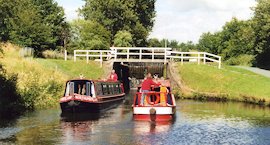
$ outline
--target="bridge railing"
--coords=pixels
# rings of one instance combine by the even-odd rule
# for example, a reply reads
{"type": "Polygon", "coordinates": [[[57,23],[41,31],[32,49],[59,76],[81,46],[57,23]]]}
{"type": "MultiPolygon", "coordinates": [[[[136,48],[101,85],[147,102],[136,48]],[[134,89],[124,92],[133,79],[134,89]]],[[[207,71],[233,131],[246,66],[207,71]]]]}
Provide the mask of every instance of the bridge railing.
{"type": "Polygon", "coordinates": [[[205,65],[207,61],[213,62],[217,62],[218,63],[218,67],[220,70],[221,66],[221,56],[220,56],[205,52],[187,52],[171,51],[166,51],[167,56],[166,57],[171,59],[169,60],[174,60],[181,61],[181,63],[182,65],[185,60],[192,61],[194,61],[200,64],[202,60],[205,65]]]}
{"type": "Polygon", "coordinates": [[[172,49],[170,48],[164,48],[154,47],[150,48],[144,47],[111,47],[112,53],[113,51],[114,61],[123,61],[123,59],[128,62],[132,61],[133,58],[138,59],[141,61],[146,58],[143,57],[147,57],[147,58],[149,62],[149,58],[151,63],[152,60],[152,62],[161,61],[160,59],[162,59],[162,61],[166,61],[167,60],[163,58],[166,58],[166,51],[168,51],[172,49]],[[157,58],[158,57],[160,58],[157,58]]]}
{"type": "Polygon", "coordinates": [[[97,59],[96,60],[96,61],[100,61],[102,64],[103,58],[111,59],[112,55],[110,54],[112,54],[112,50],[74,50],[74,61],[76,61],[77,57],[85,57],[87,61],[87,63],[89,62],[89,58],[99,58],[97,59]]]}
{"type": "Polygon", "coordinates": [[[103,58],[107,58],[107,60],[112,59],[116,62],[162,62],[167,63],[167,61],[171,60],[177,61],[181,61],[182,65],[186,60],[194,62],[197,62],[198,64],[202,63],[206,64],[206,62],[214,62],[218,63],[218,68],[221,68],[221,56],[220,56],[205,52],[187,52],[171,51],[171,48],[157,48],[135,47],[111,47],[110,50],[74,50],[74,60],[75,62],[77,57],[85,57],[87,61],[87,63],[89,62],[89,58],[99,58],[95,60],[100,62],[102,66],[102,64],[103,58]]]}

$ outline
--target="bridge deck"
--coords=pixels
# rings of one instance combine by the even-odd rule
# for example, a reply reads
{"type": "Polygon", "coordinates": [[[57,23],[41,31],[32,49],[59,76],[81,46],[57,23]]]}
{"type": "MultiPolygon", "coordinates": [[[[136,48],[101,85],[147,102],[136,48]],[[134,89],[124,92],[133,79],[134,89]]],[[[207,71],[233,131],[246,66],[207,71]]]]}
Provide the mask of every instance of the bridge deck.
{"type": "Polygon", "coordinates": [[[206,62],[217,62],[218,64],[218,68],[221,68],[221,56],[216,55],[205,52],[188,52],[174,51],[173,52],[171,48],[148,48],[140,47],[136,48],[129,47],[131,48],[125,47],[124,48],[118,47],[112,47],[111,50],[74,50],[74,61],[76,61],[76,57],[86,57],[87,63],[89,62],[89,58],[98,58],[94,61],[100,61],[101,67],[102,65],[102,61],[107,60],[111,60],[114,62],[151,62],[166,63],[172,61],[179,61],[183,64],[184,61],[195,61],[199,64],[201,63],[206,64],[206,62]]]}
{"type": "Polygon", "coordinates": [[[141,60],[137,59],[113,59],[114,62],[164,62],[164,59],[139,59],[141,60]]]}

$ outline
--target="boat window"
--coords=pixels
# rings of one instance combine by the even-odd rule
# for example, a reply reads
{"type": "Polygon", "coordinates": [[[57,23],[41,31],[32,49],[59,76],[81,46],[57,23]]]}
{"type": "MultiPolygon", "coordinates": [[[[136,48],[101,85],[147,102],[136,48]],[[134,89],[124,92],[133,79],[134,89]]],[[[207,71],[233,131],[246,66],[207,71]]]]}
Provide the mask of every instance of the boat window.
{"type": "Polygon", "coordinates": [[[114,90],[114,94],[118,94],[117,84],[114,84],[113,86],[114,90]]]}
{"type": "Polygon", "coordinates": [[[91,83],[90,82],[86,82],[86,95],[88,96],[92,96],[91,91],[91,83]]]}
{"type": "Polygon", "coordinates": [[[76,80],[69,82],[69,90],[70,94],[69,92],[70,95],[75,93],[77,94],[86,95],[88,96],[92,94],[91,91],[91,82],[84,80],[76,80]]]}
{"type": "Polygon", "coordinates": [[[110,84],[110,93],[113,94],[114,94],[113,84],[110,84]]]}
{"type": "Polygon", "coordinates": [[[110,83],[108,86],[108,94],[112,94],[111,87],[110,83]]]}
{"type": "Polygon", "coordinates": [[[74,95],[74,83],[73,82],[69,82],[69,95],[74,95]]]}
{"type": "Polygon", "coordinates": [[[106,84],[102,84],[102,87],[103,95],[107,95],[108,93],[108,89],[106,84]]]}
{"type": "Polygon", "coordinates": [[[64,96],[69,96],[69,88],[70,90],[69,85],[71,83],[67,82],[64,96]]]}
{"type": "Polygon", "coordinates": [[[96,86],[93,81],[91,84],[91,96],[95,98],[96,98],[96,93],[95,86],[96,86]]]}
{"type": "Polygon", "coordinates": [[[97,93],[97,95],[103,95],[102,88],[102,84],[100,83],[96,83],[95,85],[97,93]]]}
{"type": "Polygon", "coordinates": [[[119,84],[117,84],[119,94],[120,93],[122,93],[121,88],[119,84]]]}
{"type": "Polygon", "coordinates": [[[114,84],[112,84],[112,88],[115,95],[116,94],[118,93],[115,88],[116,88],[116,85],[114,84]]]}

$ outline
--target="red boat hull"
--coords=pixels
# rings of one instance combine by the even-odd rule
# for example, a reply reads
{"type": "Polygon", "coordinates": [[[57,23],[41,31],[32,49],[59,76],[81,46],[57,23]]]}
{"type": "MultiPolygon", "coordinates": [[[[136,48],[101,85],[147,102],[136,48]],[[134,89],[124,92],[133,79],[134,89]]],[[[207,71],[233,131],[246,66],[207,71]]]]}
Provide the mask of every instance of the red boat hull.
{"type": "Polygon", "coordinates": [[[152,114],[134,114],[133,117],[134,120],[139,121],[155,121],[159,122],[160,120],[160,122],[165,121],[169,121],[173,120],[174,116],[173,114],[160,115],[156,114],[150,115],[152,114]]]}

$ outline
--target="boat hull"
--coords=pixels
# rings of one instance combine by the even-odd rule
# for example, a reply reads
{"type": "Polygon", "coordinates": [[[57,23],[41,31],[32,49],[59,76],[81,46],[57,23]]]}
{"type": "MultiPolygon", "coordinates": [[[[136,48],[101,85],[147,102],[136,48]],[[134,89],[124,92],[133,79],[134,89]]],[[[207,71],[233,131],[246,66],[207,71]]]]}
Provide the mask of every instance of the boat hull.
{"type": "Polygon", "coordinates": [[[137,121],[170,121],[174,119],[175,111],[175,106],[167,107],[148,107],[142,106],[144,107],[133,107],[133,119],[137,121]]]}
{"type": "Polygon", "coordinates": [[[60,103],[60,108],[61,106],[62,113],[78,113],[83,112],[94,113],[98,113],[103,112],[109,109],[113,108],[117,106],[121,103],[123,102],[124,96],[122,96],[122,97],[102,102],[85,102],[74,100],[66,102],[64,102],[60,103]]]}
{"type": "Polygon", "coordinates": [[[156,115],[146,114],[134,114],[133,116],[133,120],[138,121],[152,121],[161,122],[170,121],[174,119],[174,114],[161,115],[155,114],[156,115]]]}

